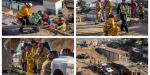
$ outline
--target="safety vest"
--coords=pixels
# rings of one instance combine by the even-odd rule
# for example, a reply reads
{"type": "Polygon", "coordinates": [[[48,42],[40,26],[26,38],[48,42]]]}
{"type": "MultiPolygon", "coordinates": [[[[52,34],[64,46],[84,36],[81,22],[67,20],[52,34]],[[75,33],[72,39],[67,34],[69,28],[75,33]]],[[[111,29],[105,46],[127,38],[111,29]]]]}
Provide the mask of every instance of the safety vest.
{"type": "Polygon", "coordinates": [[[31,23],[37,24],[38,22],[42,17],[37,13],[35,14],[34,15],[30,20],[30,24],[31,23]]]}
{"type": "Polygon", "coordinates": [[[123,6],[122,5],[120,2],[121,7],[120,5],[120,13],[123,14],[128,14],[129,12],[128,8],[129,10],[129,8],[127,4],[123,6]]]}

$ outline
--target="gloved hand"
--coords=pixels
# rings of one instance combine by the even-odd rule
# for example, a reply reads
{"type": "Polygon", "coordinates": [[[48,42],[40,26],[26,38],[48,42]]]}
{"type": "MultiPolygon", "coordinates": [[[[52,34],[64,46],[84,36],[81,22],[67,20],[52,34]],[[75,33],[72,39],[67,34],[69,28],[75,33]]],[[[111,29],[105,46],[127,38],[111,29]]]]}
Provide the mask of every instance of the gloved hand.
{"type": "Polygon", "coordinates": [[[44,57],[44,55],[41,56],[44,57]]]}

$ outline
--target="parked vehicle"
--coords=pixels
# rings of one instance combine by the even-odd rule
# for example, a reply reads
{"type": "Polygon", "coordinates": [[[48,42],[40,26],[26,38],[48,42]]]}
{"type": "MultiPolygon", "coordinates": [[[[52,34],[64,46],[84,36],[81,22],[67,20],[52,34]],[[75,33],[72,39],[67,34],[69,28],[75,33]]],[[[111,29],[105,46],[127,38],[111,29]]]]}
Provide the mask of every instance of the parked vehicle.
{"type": "Polygon", "coordinates": [[[85,59],[89,58],[89,55],[86,53],[82,53],[76,56],[78,57],[76,58],[85,59]]]}

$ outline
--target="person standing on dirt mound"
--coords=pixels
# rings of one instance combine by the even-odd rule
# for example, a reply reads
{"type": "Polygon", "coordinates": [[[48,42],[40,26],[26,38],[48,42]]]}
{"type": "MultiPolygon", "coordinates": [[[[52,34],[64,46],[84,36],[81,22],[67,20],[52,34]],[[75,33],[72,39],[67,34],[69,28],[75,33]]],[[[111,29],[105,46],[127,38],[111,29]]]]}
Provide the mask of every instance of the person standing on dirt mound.
{"type": "Polygon", "coordinates": [[[41,75],[50,75],[51,73],[51,62],[54,58],[54,54],[50,53],[47,55],[47,60],[43,63],[42,68],[41,75]]]}
{"type": "Polygon", "coordinates": [[[142,3],[139,3],[139,6],[137,7],[137,11],[140,19],[144,19],[144,15],[145,9],[143,5],[142,7],[142,3]]]}
{"type": "Polygon", "coordinates": [[[98,1],[95,6],[95,14],[96,12],[95,24],[99,24],[98,21],[99,16],[102,22],[104,21],[101,13],[102,11],[101,4],[101,0],[98,0],[98,1]]]}
{"type": "Polygon", "coordinates": [[[23,33],[23,29],[25,24],[25,20],[26,20],[27,25],[30,25],[30,23],[29,23],[29,16],[32,16],[34,13],[31,14],[29,13],[32,6],[34,5],[32,3],[26,3],[26,5],[24,6],[18,12],[16,16],[18,18],[18,20],[20,20],[22,22],[22,25],[19,30],[21,32],[23,33]],[[24,20],[24,19],[26,19],[24,20]]]}
{"type": "Polygon", "coordinates": [[[34,56],[38,47],[36,41],[35,40],[31,40],[31,42],[32,46],[33,46],[31,50],[31,54],[30,54],[34,62],[33,65],[34,65],[33,70],[34,68],[34,74],[37,74],[37,67],[36,66],[37,56],[34,56]]]}
{"type": "Polygon", "coordinates": [[[103,30],[106,35],[107,36],[111,34],[113,34],[113,36],[117,36],[119,29],[118,27],[114,27],[114,22],[115,16],[112,12],[109,16],[108,20],[107,21],[104,26],[103,30]]]}
{"type": "MultiPolygon", "coordinates": [[[[131,3],[126,3],[126,0],[122,0],[122,2],[118,4],[117,12],[117,16],[120,17],[121,17],[122,23],[121,27],[121,31],[123,31],[125,30],[123,29],[124,27],[127,33],[129,32],[128,29],[128,28],[126,24],[127,20],[127,15],[129,12],[129,6],[131,6],[131,3]]],[[[134,5],[136,8],[136,3],[134,1],[134,5]]]]}
{"type": "Polygon", "coordinates": [[[27,71],[27,67],[26,69],[27,63],[26,55],[25,48],[23,47],[21,47],[22,52],[21,55],[22,68],[22,71],[27,71]]]}
{"type": "Polygon", "coordinates": [[[33,65],[33,61],[31,56],[30,55],[31,51],[30,53],[30,47],[28,46],[26,47],[27,53],[26,51],[27,64],[27,73],[32,73],[33,65]]]}
{"type": "Polygon", "coordinates": [[[42,65],[47,58],[46,57],[49,52],[49,51],[45,46],[44,48],[42,43],[39,43],[38,46],[36,53],[37,57],[37,72],[39,75],[42,68],[42,65]]]}
{"type": "Polygon", "coordinates": [[[101,10],[105,10],[106,20],[108,19],[109,15],[110,14],[112,9],[112,5],[111,1],[107,0],[105,0],[103,4],[103,9],[101,10]]]}
{"type": "Polygon", "coordinates": [[[66,31],[66,26],[65,21],[63,17],[60,17],[59,20],[59,24],[56,25],[56,29],[60,30],[64,32],[66,31]]]}

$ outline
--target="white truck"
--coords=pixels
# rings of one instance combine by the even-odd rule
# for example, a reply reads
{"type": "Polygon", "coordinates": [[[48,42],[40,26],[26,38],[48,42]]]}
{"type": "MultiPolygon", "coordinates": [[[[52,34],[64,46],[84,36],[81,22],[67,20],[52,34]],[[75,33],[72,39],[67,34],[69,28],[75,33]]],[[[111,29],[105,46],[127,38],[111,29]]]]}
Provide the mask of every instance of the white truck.
{"type": "Polygon", "coordinates": [[[51,75],[74,75],[74,58],[69,56],[61,56],[58,58],[54,59],[51,63],[51,75]]]}

